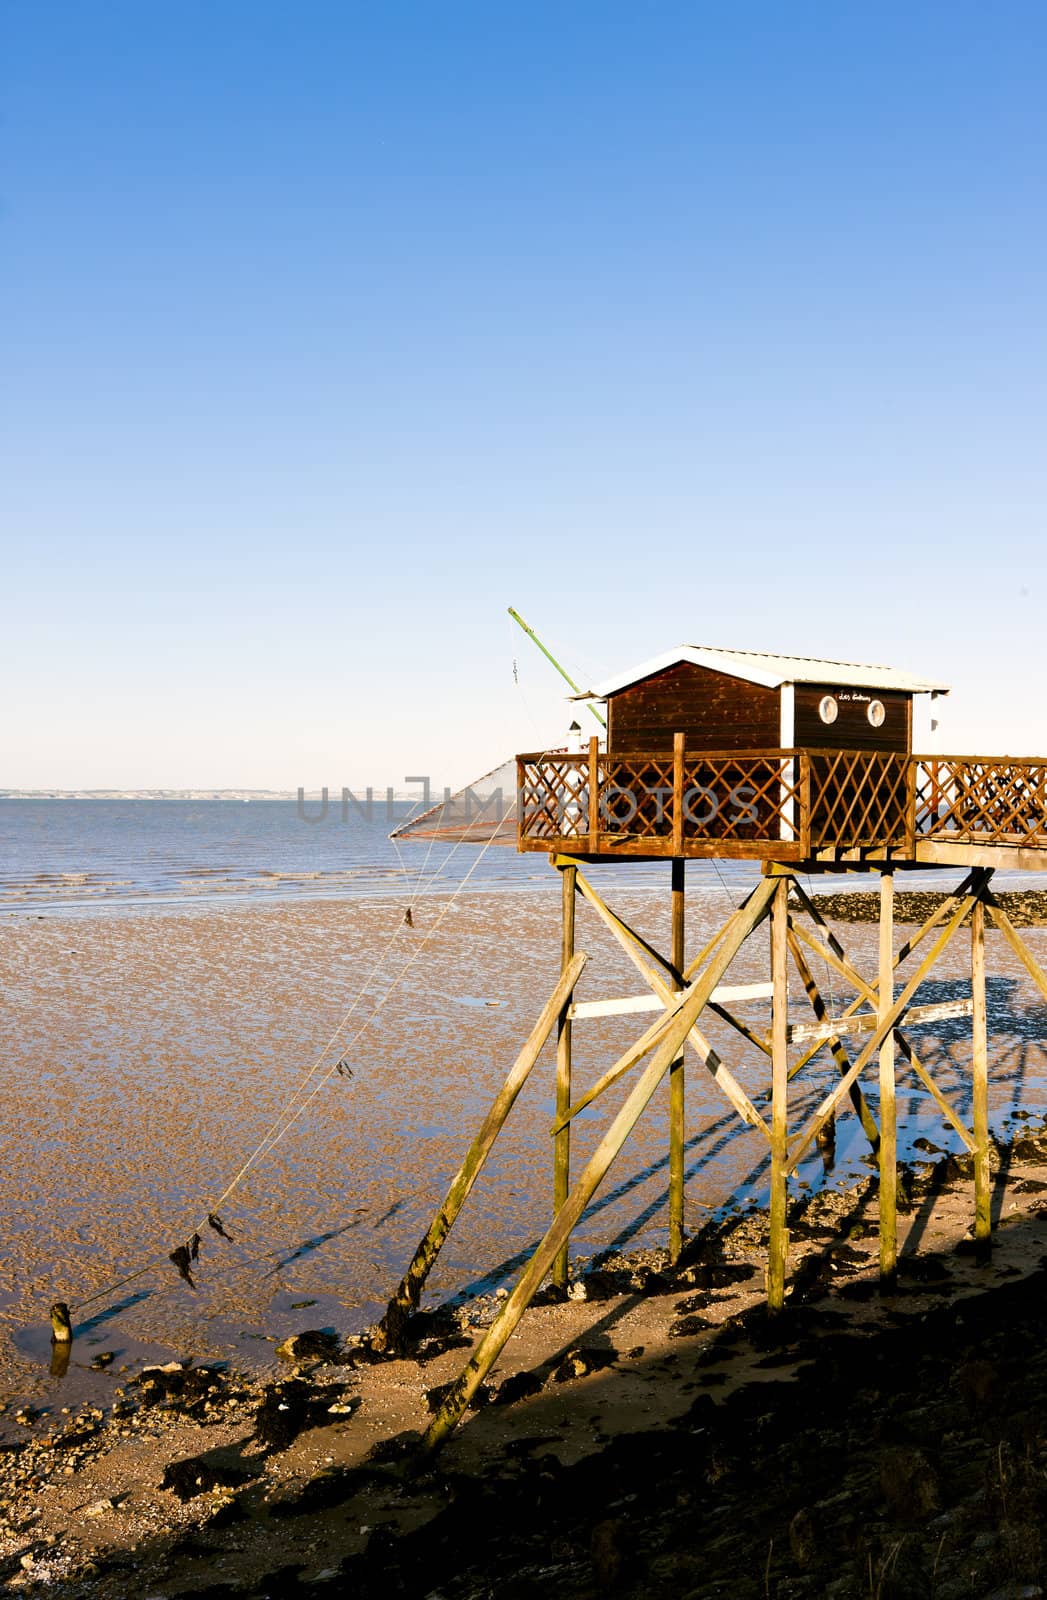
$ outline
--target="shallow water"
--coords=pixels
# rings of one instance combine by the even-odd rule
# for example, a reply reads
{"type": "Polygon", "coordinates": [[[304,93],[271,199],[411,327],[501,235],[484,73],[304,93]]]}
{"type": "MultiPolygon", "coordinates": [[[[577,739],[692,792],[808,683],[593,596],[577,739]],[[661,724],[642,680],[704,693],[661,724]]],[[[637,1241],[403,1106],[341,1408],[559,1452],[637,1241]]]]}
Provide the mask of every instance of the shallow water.
{"type": "MultiPolygon", "coordinates": [[[[0,909],[72,912],[82,908],[318,898],[421,894],[445,890],[467,880],[475,888],[545,886],[549,875],[543,855],[521,855],[506,845],[488,849],[423,841],[398,844],[388,838],[389,830],[413,811],[408,803],[375,800],[370,814],[332,799],[325,813],[319,801],[250,801],[23,799],[0,798],[0,909]]],[[[658,864],[640,870],[644,881],[660,882],[668,868],[658,864]]],[[[751,879],[754,872],[743,864],[740,874],[751,879]]],[[[738,877],[739,867],[729,867],[727,877],[738,877]]]]}

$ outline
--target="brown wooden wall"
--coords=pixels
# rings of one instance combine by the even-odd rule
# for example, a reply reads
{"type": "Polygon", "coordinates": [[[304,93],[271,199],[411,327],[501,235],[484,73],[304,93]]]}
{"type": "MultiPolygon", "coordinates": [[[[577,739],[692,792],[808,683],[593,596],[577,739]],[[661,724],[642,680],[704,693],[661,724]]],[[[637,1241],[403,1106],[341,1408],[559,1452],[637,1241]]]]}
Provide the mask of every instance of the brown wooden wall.
{"type": "Polygon", "coordinates": [[[798,684],[795,689],[794,743],[797,747],[835,749],[862,749],[890,752],[909,752],[911,748],[911,695],[838,686],[798,684]],[[818,707],[824,695],[831,695],[837,701],[838,715],[835,722],[827,724],[820,719],[818,707]],[[873,699],[881,701],[887,714],[882,725],[875,729],[868,721],[868,706],[873,699]]]}
{"type": "Polygon", "coordinates": [[[779,691],[716,672],[689,662],[681,662],[622,690],[608,699],[608,751],[672,750],[674,732],[684,732],[688,751],[774,749],[780,744],[779,691]]]}

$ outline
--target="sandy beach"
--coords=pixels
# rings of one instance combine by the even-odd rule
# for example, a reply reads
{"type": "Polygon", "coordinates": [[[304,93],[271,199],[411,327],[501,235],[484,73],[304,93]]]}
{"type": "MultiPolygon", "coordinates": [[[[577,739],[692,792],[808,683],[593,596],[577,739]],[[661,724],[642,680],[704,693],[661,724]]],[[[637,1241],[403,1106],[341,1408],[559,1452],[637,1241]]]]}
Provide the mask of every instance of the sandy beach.
{"type": "MultiPolygon", "coordinates": [[[[6,998],[0,1071],[7,1112],[0,1176],[0,1210],[7,1244],[0,1272],[0,1390],[14,1398],[47,1392],[48,1304],[62,1298],[75,1308],[155,1258],[161,1267],[83,1308],[87,1343],[117,1339],[129,1360],[189,1353],[262,1365],[299,1320],[294,1303],[311,1299],[313,1321],[354,1332],[376,1317],[556,978],[559,897],[545,894],[433,896],[416,906],[414,929],[401,928],[402,906],[382,900],[57,918],[11,917],[0,929],[0,967],[6,998]],[[221,1209],[231,1244],[206,1229],[192,1290],[167,1262],[274,1124],[331,1038],[339,1040],[316,1095],[221,1209]],[[345,1046],[352,1077],[329,1071],[345,1046]]],[[[553,1059],[548,1046],[432,1278],[434,1299],[507,1282],[548,1218],[553,1059]]],[[[648,1113],[575,1238],[575,1254],[664,1242],[667,1126],[664,1095],[648,1113]]],[[[734,1196],[743,1207],[762,1196],[764,1149],[729,1117],[718,1092],[696,1068],[689,1073],[687,1223],[693,1230],[734,1196]]],[[[1042,1002],[999,936],[990,934],[989,989],[993,1042],[992,1111],[998,1131],[1009,1109],[1042,1101],[1042,1002]]],[[[592,913],[580,913],[577,943],[591,955],[579,997],[637,992],[638,977],[592,913]]],[[[637,1031],[628,1017],[575,1027],[576,1083],[590,1084],[637,1031]]],[[[962,1021],[924,1031],[925,1058],[963,1106],[968,1046],[962,1021]]],[[[838,1168],[826,1177],[816,1156],[799,1174],[801,1186],[853,1181],[867,1152],[853,1117],[841,1122],[838,1168]]],[[[711,1018],[708,1034],[754,1094],[766,1088],[766,1060],[711,1018]]],[[[647,893],[622,894],[613,901],[658,943],[666,943],[667,906],[647,893]]],[[[687,945],[696,949],[729,908],[724,894],[691,897],[687,945]]],[[[577,1160],[591,1147],[622,1091],[614,1091],[575,1122],[577,1160]]],[[[950,998],[966,952],[961,936],[921,998],[950,998]]],[[[732,982],[766,977],[766,938],[757,934],[731,971],[732,982]]],[[[903,1094],[900,1111],[911,1138],[926,1130],[927,1100],[903,1094]]],[[[866,970],[874,968],[873,930],[840,927],[866,970]]],[[[832,1068],[815,1070],[805,1093],[809,1102],[832,1068]]],[[[767,1021],[769,1003],[757,1002],[746,1014],[767,1021]]],[[[1032,949],[1047,947],[1047,934],[1029,933],[1032,949]]]]}
{"type": "MultiPolygon", "coordinates": [[[[9,1477],[6,1555],[20,1563],[10,1581],[69,1584],[96,1549],[118,1561],[143,1548],[157,1557],[157,1594],[207,1593],[225,1569],[260,1580],[272,1565],[266,1535],[273,1496],[293,1499],[328,1470],[355,1472],[384,1440],[425,1427],[425,1391],[453,1377],[548,1218],[552,1051],[547,1050],[432,1277],[427,1305],[452,1301],[461,1347],[372,1368],[321,1367],[323,1427],[261,1457],[260,1476],[243,1481],[255,1556],[209,1548],[207,1585],[194,1564],[171,1566],[170,1544],[197,1529],[203,1503],[159,1487],[170,1462],[223,1444],[248,1453],[280,1340],[309,1328],[356,1336],[378,1317],[466,1144],[556,978],[559,896],[485,893],[419,901],[410,930],[390,900],[183,909],[74,918],[11,916],[0,930],[0,957],[8,1000],[2,1068],[8,1112],[0,1200],[9,1245],[0,1268],[0,1443],[9,1477]],[[206,1229],[191,1288],[167,1260],[257,1145],[333,1036],[350,1072],[334,1074],[220,1210],[229,1241],[206,1229]],[[142,1406],[138,1377],[147,1363],[228,1364],[192,1417],[178,1404],[142,1406]],[[47,1308],[55,1297],[69,1301],[78,1335],[68,1373],[52,1378],[47,1308]],[[108,1287],[152,1261],[160,1263],[118,1290],[108,1287]]],[[[744,1270],[710,1293],[703,1277],[660,1279],[665,1223],[666,1105],[654,1106],[573,1241],[578,1264],[602,1251],[625,1253],[605,1306],[588,1298],[532,1310],[493,1380],[540,1371],[539,1394],[473,1416],[443,1458],[460,1474],[505,1458],[517,1466],[545,1448],[518,1441],[556,1432],[555,1457],[564,1470],[621,1435],[670,1425],[708,1391],[745,1386],[764,1351],[709,1379],[704,1343],[740,1314],[761,1315],[763,1146],[732,1124],[716,1091],[695,1069],[689,1074],[687,1220],[692,1236],[715,1218],[731,1229],[727,1256],[744,1270]],[[614,1353],[604,1369],[558,1384],[553,1375],[575,1346],[614,1353]]],[[[1002,1141],[1044,1102],[1044,1006],[1001,939],[989,935],[992,1118],[1002,1141]]],[[[868,1159],[855,1119],[846,1119],[831,1173],[816,1156],[801,1169],[792,1199],[822,1208],[813,1243],[846,1249],[804,1297],[831,1288],[833,1273],[872,1279],[868,1159]],[[836,1237],[855,1206],[861,1225],[836,1237]]],[[[948,1256],[948,1282],[964,1295],[984,1289],[987,1270],[954,1253],[970,1222],[969,1183],[953,1171],[950,1184],[915,1214],[911,1247],[948,1256]]],[[[1006,1163],[996,1205],[1006,1222],[992,1280],[1033,1273],[1043,1247],[1034,1166],[1006,1163]]],[[[367,1534],[329,1533],[303,1512],[302,1541],[282,1531],[302,1583],[350,1558],[378,1559],[367,1534]]],[[[591,955],[580,998],[637,992],[636,974],[593,916],[580,914],[577,944],[591,955]]],[[[964,1110],[970,1027],[959,1022],[924,1029],[923,1056],[964,1110]]],[[[636,1031],[625,1018],[576,1027],[576,1082],[584,1088],[636,1031]]],[[[903,1158],[926,1163],[923,1139],[939,1160],[956,1146],[905,1084],[903,1158]]],[[[428,1491],[405,1513],[400,1480],[396,1506],[362,1507],[355,1527],[396,1524],[398,1538],[447,1509],[428,1491]]],[[[709,1034],[754,1096],[767,1085],[764,1059],[711,1021],[709,1034]]],[[[667,899],[632,891],[613,900],[656,944],[667,939],[667,899]]],[[[723,894],[691,897],[687,945],[695,949],[730,909],[723,894]]],[[[968,954],[961,935],[920,999],[952,998],[968,954]]],[[[732,982],[766,977],[766,940],[758,934],[731,971],[732,982]]],[[[864,970],[875,967],[875,928],[839,925],[864,970]]],[[[617,1099],[577,1122],[576,1157],[583,1160],[617,1099]]],[[[84,1576],[84,1594],[131,1594],[118,1568],[84,1576]]],[[[854,1300],[846,1314],[889,1329],[898,1306],[854,1300]]],[[[942,1301],[941,1288],[913,1281],[905,1293],[927,1295],[904,1314],[923,1316],[942,1301]]],[[[796,1100],[808,1105],[829,1080],[819,1069],[796,1100]]],[[[1044,959],[1047,934],[1030,932],[1030,947],[1044,959]]]]}

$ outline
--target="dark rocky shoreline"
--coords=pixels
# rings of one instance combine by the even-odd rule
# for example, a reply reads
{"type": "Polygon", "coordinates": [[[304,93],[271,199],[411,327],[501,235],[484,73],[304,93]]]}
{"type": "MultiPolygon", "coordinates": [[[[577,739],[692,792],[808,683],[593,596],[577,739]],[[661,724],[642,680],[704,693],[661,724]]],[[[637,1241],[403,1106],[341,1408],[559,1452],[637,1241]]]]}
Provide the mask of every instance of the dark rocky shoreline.
{"type": "MultiPolygon", "coordinates": [[[[445,1595],[467,1600],[555,1593],[580,1599],[611,1591],[640,1600],[814,1597],[953,1600],[984,1596],[1004,1600],[1040,1595],[1045,1577],[1044,1522],[1047,1511],[1047,1267],[1025,1280],[920,1316],[905,1313],[906,1285],[897,1294],[896,1328],[873,1335],[844,1332],[831,1309],[796,1309],[779,1329],[759,1318],[723,1334],[708,1356],[713,1371],[740,1338],[768,1350],[768,1365],[781,1358],[812,1362],[788,1385],[749,1384],[720,1404],[703,1392],[678,1427],[616,1440],[596,1459],[566,1470],[542,1447],[481,1483],[456,1484],[446,1512],[414,1539],[348,1564],[342,1576],[350,1594],[445,1595]]],[[[320,1596],[318,1586],[289,1592],[320,1596]]]]}
{"type": "MultiPolygon", "coordinates": [[[[828,918],[851,923],[876,923],[879,919],[879,896],[873,890],[817,894],[813,898],[820,912],[828,918]]],[[[996,891],[994,896],[1014,926],[1024,928],[1039,928],[1047,926],[1047,891],[1035,890],[996,891]]],[[[919,925],[926,921],[948,897],[943,892],[912,890],[897,887],[894,900],[894,918],[897,923],[919,925]]]]}
{"type": "MultiPolygon", "coordinates": [[[[365,1338],[339,1348],[302,1339],[289,1377],[261,1385],[214,1367],[153,1367],[125,1386],[111,1412],[25,1422],[30,1440],[0,1455],[6,1527],[22,1533],[23,1545],[0,1569],[18,1593],[92,1597],[193,1595],[199,1600],[324,1600],[340,1596],[443,1600],[591,1600],[608,1592],[630,1600],[816,1600],[1033,1600],[1047,1585],[1047,1253],[1047,1184],[1029,1170],[1047,1167],[1047,1136],[1029,1126],[994,1158],[998,1188],[1008,1167],[1023,1213],[1004,1217],[1002,1239],[1021,1231],[1029,1269],[975,1261],[967,1239],[949,1252],[903,1255],[897,1288],[884,1297],[868,1271],[875,1247],[875,1178],[846,1194],[828,1190],[793,1209],[791,1231],[802,1252],[788,1310],[773,1322],[758,1303],[713,1324],[710,1315],[753,1277],[766,1221],[759,1213],[701,1233],[673,1272],[659,1251],[596,1260],[571,1298],[594,1301],[592,1321],[627,1295],[647,1300],[674,1343],[657,1379],[693,1395],[668,1424],[611,1436],[579,1462],[562,1461],[563,1436],[544,1413],[475,1471],[447,1451],[432,1463],[419,1458],[416,1431],[378,1438],[362,1460],[279,1481],[270,1474],[299,1436],[323,1439],[361,1403],[357,1388],[373,1359],[365,1338]],[[149,1544],[128,1551],[83,1549],[59,1574],[53,1538],[34,1534],[33,1494],[49,1472],[77,1472],[117,1441],[137,1435],[159,1439],[166,1521],[149,1544]],[[289,1532],[305,1526],[355,1528],[382,1508],[366,1541],[318,1574],[290,1555],[289,1532]],[[208,1448],[204,1430],[232,1423],[240,1441],[208,1448]],[[177,1429],[189,1420],[205,1447],[187,1456],[177,1429]],[[425,1502],[423,1519],[399,1515],[425,1502]]],[[[545,1389],[577,1411],[601,1402],[586,1380],[599,1366],[624,1362],[589,1336],[552,1369],[514,1374],[489,1398],[514,1409],[545,1389]]],[[[423,1370],[463,1344],[463,1313],[420,1317],[409,1360],[423,1370]]],[[[967,1183],[967,1158],[955,1156],[911,1171],[909,1204],[967,1183]]],[[[119,1511],[117,1494],[84,1506],[84,1525],[119,1511]]],[[[474,1330],[497,1313],[494,1297],[468,1313],[474,1330]]]]}

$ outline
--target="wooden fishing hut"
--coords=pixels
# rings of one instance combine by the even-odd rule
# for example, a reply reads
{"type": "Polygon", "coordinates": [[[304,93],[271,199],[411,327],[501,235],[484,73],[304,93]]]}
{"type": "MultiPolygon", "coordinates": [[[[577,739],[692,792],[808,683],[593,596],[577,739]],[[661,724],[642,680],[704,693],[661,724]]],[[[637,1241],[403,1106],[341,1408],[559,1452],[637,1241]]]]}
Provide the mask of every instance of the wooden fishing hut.
{"type": "MultiPolygon", "coordinates": [[[[913,726],[948,686],[890,668],[685,645],[607,680],[577,699],[606,704],[606,735],[566,747],[516,757],[515,844],[520,851],[545,852],[562,879],[561,975],[388,1309],[379,1337],[395,1343],[438,1252],[547,1038],[556,1030],[556,1118],[553,1131],[553,1218],[546,1235],[428,1431],[432,1448],[455,1426],[545,1277],[565,1288],[569,1236],[664,1078],[669,1080],[669,1253],[677,1260],[683,1244],[686,1063],[695,1058],[740,1119],[766,1137],[770,1158],[770,1225],[766,1297],[772,1313],[784,1306],[787,1265],[787,1180],[814,1144],[830,1136],[837,1111],[853,1107],[879,1160],[880,1275],[890,1285],[897,1263],[896,1071],[899,1057],[973,1157],[974,1237],[990,1247],[990,1201],[985,931],[990,918],[1047,998],[1047,978],[990,890],[995,869],[1047,867],[1047,760],[916,754],[913,726]],[[659,951],[610,906],[585,875],[588,863],[671,860],[671,947],[659,951]],[[879,874],[878,967],[863,974],[800,880],[814,874],[855,871],[879,874]],[[761,863],[760,882],[698,952],[684,949],[685,862],[716,857],[761,863]],[[588,957],[576,949],[575,911],[581,897],[635,964],[647,993],[577,1002],[573,992],[588,957]],[[972,1018],[972,1126],[967,1126],[924,1064],[906,1028],[958,1017],[972,1018]],[[572,1097],[572,1030],[587,1017],[634,1014],[655,1017],[585,1095],[572,1097]],[[944,866],[967,869],[961,883],[917,930],[894,948],[894,882],[898,870],[944,866]],[[966,921],[970,924],[970,997],[932,1005],[913,1005],[913,996],[966,921]],[[699,1028],[707,1008],[767,1060],[768,1091],[751,1096],[699,1028]],[[571,1172],[572,1117],[631,1073],[633,1084],[581,1173],[571,1172]],[[789,1084],[826,1047],[834,1060],[834,1082],[807,1122],[791,1126],[789,1084]],[[771,926],[768,982],[730,985],[728,971],[743,945],[766,920],[771,926]],[[811,971],[812,955],[847,982],[855,997],[834,1016],[811,971]],[[803,985],[806,1017],[790,1014],[789,963],[803,985]],[[771,999],[771,1028],[743,1016],[746,1002],[771,999]],[[863,1095],[863,1078],[876,1072],[877,1117],[863,1095]],[[908,976],[899,970],[921,952],[908,976]]],[[[505,816],[479,827],[463,790],[404,831],[427,837],[504,840],[512,835],[505,816]]]]}

